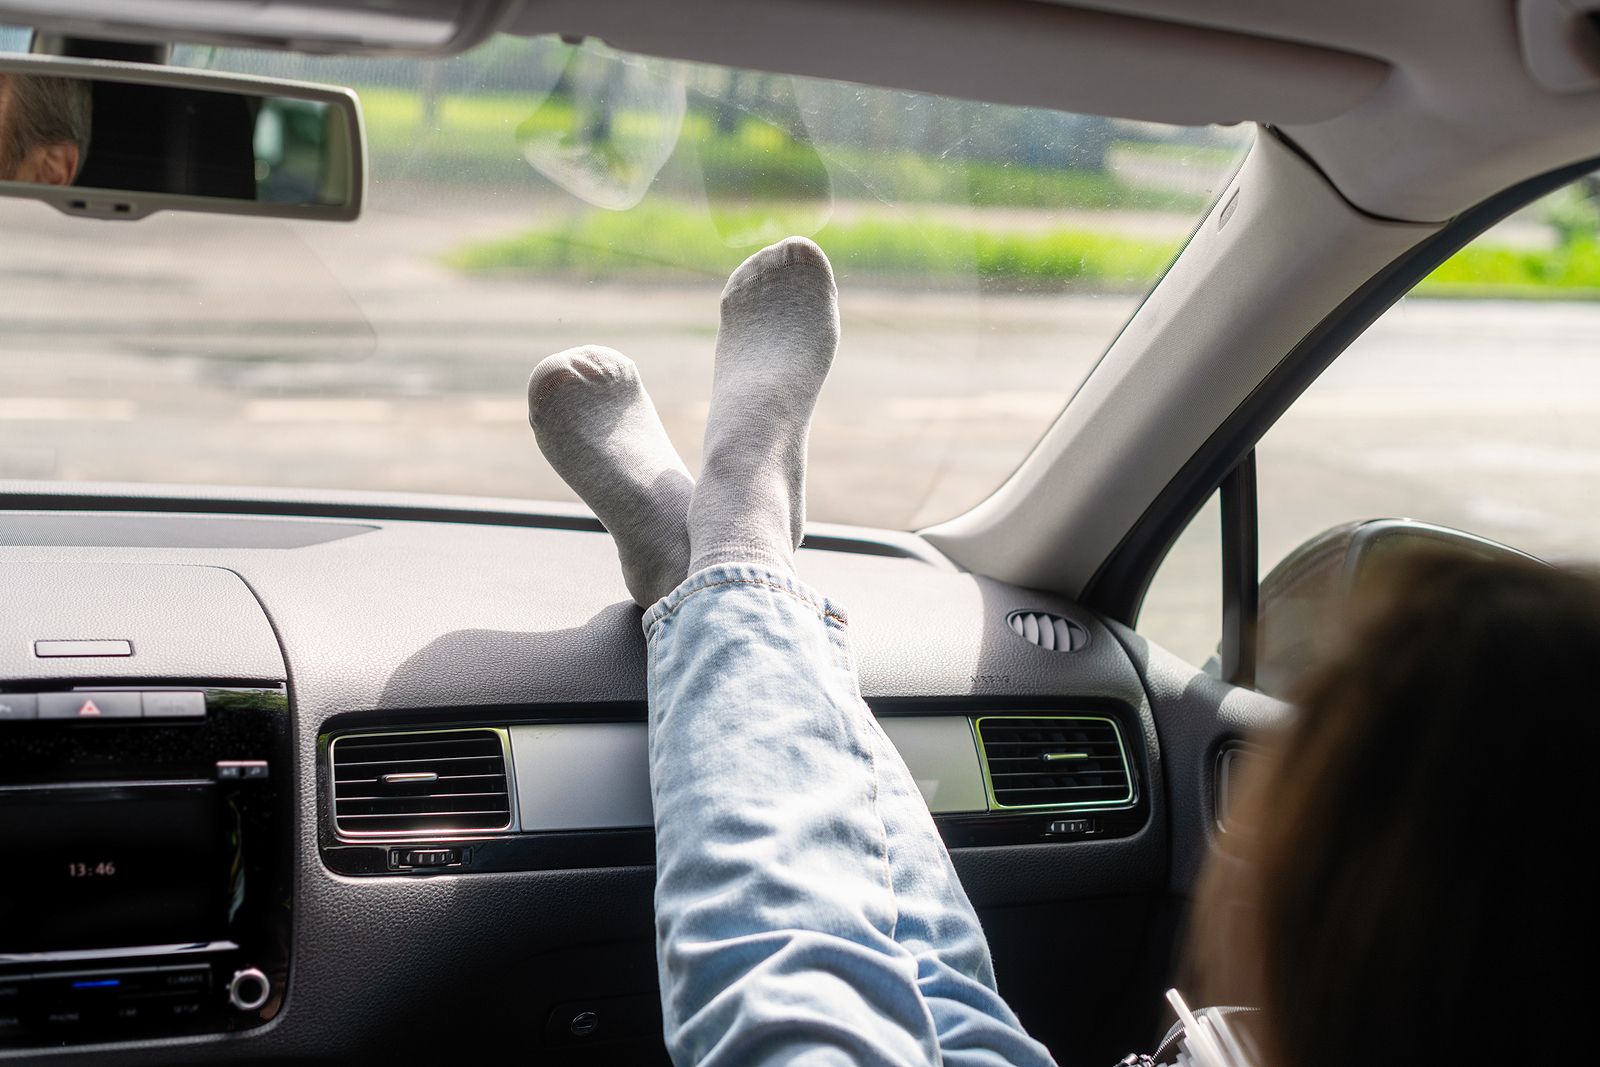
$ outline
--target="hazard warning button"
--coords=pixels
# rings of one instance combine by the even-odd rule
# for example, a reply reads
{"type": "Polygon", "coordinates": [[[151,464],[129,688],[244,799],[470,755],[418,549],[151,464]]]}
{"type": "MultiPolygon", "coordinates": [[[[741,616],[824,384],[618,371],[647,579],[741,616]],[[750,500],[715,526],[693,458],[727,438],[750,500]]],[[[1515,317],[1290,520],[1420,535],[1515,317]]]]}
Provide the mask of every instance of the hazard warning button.
{"type": "Polygon", "coordinates": [[[39,719],[45,719],[93,721],[105,719],[139,718],[142,714],[141,694],[137,692],[117,692],[109,691],[87,692],[39,693],[39,719]]]}

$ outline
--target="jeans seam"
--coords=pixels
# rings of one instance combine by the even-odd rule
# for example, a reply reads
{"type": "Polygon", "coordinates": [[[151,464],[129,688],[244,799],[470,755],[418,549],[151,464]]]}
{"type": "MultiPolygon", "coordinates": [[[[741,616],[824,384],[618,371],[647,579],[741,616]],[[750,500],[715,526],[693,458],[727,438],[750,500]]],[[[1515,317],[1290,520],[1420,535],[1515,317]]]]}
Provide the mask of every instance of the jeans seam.
{"type": "MultiPolygon", "coordinates": [[[[881,859],[885,887],[888,893],[892,911],[888,937],[898,945],[898,928],[901,912],[894,880],[892,864],[890,860],[887,824],[882,815],[880,806],[881,790],[881,780],[879,768],[879,749],[870,729],[865,736],[872,768],[872,809],[881,831],[881,859]]],[[[858,702],[857,707],[863,712],[870,716],[870,710],[858,702]]]]}
{"type": "Polygon", "coordinates": [[[728,578],[698,586],[684,593],[682,597],[661,612],[656,620],[657,624],[671,616],[683,604],[700,592],[720,587],[735,585],[759,585],[783,593],[816,611],[824,618],[832,621],[843,627],[847,626],[847,619],[825,606],[819,606],[815,601],[781,584],[763,579],[728,578]]]}

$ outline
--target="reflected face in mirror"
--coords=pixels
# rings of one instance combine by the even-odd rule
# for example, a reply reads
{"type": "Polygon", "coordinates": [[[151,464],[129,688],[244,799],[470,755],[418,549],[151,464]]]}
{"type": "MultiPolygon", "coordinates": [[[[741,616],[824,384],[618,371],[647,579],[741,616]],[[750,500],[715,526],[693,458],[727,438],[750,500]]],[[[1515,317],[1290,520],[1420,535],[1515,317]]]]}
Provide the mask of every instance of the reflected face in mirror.
{"type": "Polygon", "coordinates": [[[75,180],[88,148],[91,129],[92,102],[89,83],[75,79],[15,73],[0,73],[0,180],[49,185],[70,185],[75,180]]]}
{"type": "Polygon", "coordinates": [[[364,153],[359,106],[351,90],[150,65],[136,67],[54,57],[0,55],[0,197],[41,200],[65,212],[98,218],[138,219],[158,210],[209,210],[303,218],[348,219],[359,213],[364,153]]]}

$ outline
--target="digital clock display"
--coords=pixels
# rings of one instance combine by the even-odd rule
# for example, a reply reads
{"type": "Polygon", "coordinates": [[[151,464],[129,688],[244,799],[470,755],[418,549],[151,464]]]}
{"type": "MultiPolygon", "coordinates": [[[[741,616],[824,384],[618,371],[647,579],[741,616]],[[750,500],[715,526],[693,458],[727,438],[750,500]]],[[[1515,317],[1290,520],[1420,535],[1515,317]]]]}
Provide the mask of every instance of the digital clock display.
{"type": "Polygon", "coordinates": [[[191,785],[58,787],[14,793],[0,800],[0,834],[10,858],[0,882],[0,953],[13,953],[199,942],[221,937],[228,865],[214,784],[195,783],[191,785]]]}
{"type": "Polygon", "coordinates": [[[99,862],[93,862],[69,861],[68,866],[68,877],[75,878],[113,877],[116,873],[116,864],[114,860],[103,860],[99,862]]]}

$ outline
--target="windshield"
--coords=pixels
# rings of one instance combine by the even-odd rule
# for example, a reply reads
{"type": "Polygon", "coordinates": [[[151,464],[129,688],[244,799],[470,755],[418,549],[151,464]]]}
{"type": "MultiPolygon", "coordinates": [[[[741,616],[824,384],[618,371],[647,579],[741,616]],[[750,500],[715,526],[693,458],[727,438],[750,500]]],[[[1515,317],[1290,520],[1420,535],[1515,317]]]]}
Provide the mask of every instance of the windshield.
{"type": "MultiPolygon", "coordinates": [[[[371,192],[362,219],[350,225],[171,213],[128,224],[71,220],[36,202],[0,200],[8,241],[0,309],[0,477],[423,491],[566,500],[572,495],[539,456],[526,425],[525,377],[542,356],[579,343],[607,344],[633,357],[691,471],[699,459],[720,290],[727,273],[755,248],[792,232],[814,237],[833,259],[841,290],[842,344],[811,433],[811,518],[910,529],[967,510],[1013,471],[1186,239],[1244,154],[1248,130],[1166,127],[645,58],[548,39],[501,38],[451,61],[332,58],[179,47],[174,63],[348,85],[358,91],[368,123],[371,192]]],[[[0,46],[23,50],[27,35],[8,31],[0,46]]]]}

